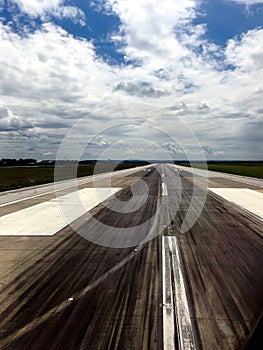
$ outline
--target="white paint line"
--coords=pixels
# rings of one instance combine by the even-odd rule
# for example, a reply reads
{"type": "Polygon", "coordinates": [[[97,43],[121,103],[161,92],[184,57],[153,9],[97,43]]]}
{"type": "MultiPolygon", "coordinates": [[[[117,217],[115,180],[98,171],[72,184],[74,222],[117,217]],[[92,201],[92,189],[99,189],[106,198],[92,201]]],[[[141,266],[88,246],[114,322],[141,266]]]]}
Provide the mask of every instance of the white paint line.
{"type": "Polygon", "coordinates": [[[167,196],[168,194],[167,186],[163,181],[162,183],[162,196],[167,196]]]}
{"type": "Polygon", "coordinates": [[[0,235],[5,236],[16,235],[20,236],[23,235],[29,236],[34,235],[40,235],[51,236],[84,214],[121,189],[119,188],[86,188],[81,190],[67,194],[45,202],[0,217],[0,235]],[[63,212],[62,214],[61,207],[63,207],[63,212]]]}
{"type": "Polygon", "coordinates": [[[177,325],[177,335],[179,347],[179,350],[192,350],[197,349],[197,347],[194,335],[194,328],[191,319],[189,307],[186,292],[186,288],[182,270],[182,264],[177,239],[175,236],[162,236],[162,248],[163,252],[162,256],[163,272],[163,302],[164,306],[163,315],[163,321],[164,329],[163,327],[164,339],[164,350],[175,349],[174,326],[177,325]],[[171,299],[170,308],[165,308],[166,302],[169,306],[169,295],[174,296],[171,299]],[[174,318],[174,314],[176,318],[176,324],[174,318]],[[174,343],[170,343],[172,339],[174,343]]]}
{"type": "Polygon", "coordinates": [[[164,173],[162,173],[161,177],[163,178],[164,177],[164,173]]]}
{"type": "Polygon", "coordinates": [[[209,188],[209,190],[227,200],[235,204],[253,214],[262,219],[263,219],[263,193],[248,189],[240,188],[209,188]]]}
{"type": "Polygon", "coordinates": [[[170,350],[175,349],[175,332],[174,325],[175,327],[174,317],[174,313],[173,294],[171,278],[171,268],[169,256],[169,248],[167,242],[167,237],[162,237],[162,275],[163,281],[162,279],[163,285],[163,350],[170,350]]]}
{"type": "MultiPolygon", "coordinates": [[[[39,194],[35,194],[31,196],[16,200],[5,203],[0,205],[0,207],[2,207],[13,204],[24,201],[32,199],[37,197],[42,196],[53,193],[56,191],[54,190],[46,192],[44,192],[39,194]]],[[[67,186],[69,187],[65,187],[60,190],[62,190],[73,187],[74,186],[67,186]]]]}
{"type": "MultiPolygon", "coordinates": [[[[35,194],[36,192],[32,195],[27,197],[16,200],[11,201],[0,205],[0,207],[1,207],[13,204],[24,201],[32,199],[37,197],[42,196],[53,193],[57,193],[56,194],[66,189],[72,188],[76,188],[76,183],[75,183],[68,186],[63,187],[59,189],[57,189],[54,187],[55,188],[50,191],[44,192],[38,193],[40,194],[35,194]]],[[[94,181],[93,180],[91,177],[89,180],[83,181],[80,183],[78,184],[81,185],[94,181]]],[[[34,191],[37,191],[37,187],[36,189],[34,191]]]]}

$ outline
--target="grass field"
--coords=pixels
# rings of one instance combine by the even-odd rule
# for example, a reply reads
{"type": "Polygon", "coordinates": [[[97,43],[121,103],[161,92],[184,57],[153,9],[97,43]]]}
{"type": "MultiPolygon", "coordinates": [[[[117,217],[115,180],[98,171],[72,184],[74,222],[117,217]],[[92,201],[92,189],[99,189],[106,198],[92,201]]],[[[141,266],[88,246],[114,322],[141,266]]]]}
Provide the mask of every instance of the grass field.
{"type": "MultiPolygon", "coordinates": [[[[0,191],[10,190],[19,188],[47,183],[54,181],[54,166],[35,166],[27,167],[20,166],[16,167],[0,167],[0,191]]],[[[93,174],[94,166],[93,164],[82,164],[78,166],[78,177],[87,176],[93,174]]],[[[112,170],[113,164],[98,164],[96,167],[96,173],[108,172],[112,170]]],[[[118,164],[115,170],[120,170],[134,167],[140,165],[145,165],[140,163],[129,163],[125,164],[118,164]]],[[[63,178],[64,181],[69,178],[66,174],[63,178]]]]}
{"type": "MultiPolygon", "coordinates": [[[[244,162],[238,161],[236,162],[232,161],[234,162],[208,162],[207,165],[208,170],[217,171],[221,172],[234,174],[239,175],[259,178],[263,178],[263,162],[244,162]]],[[[200,168],[204,168],[204,166],[197,162],[192,164],[193,167],[200,168]]],[[[189,165],[189,164],[181,162],[180,161],[180,165],[189,165]]]]}
{"type": "MultiPolygon", "coordinates": [[[[0,167],[0,191],[15,189],[28,186],[38,185],[55,181],[54,180],[54,166],[38,166],[24,167],[21,166],[17,167],[0,167]]],[[[263,162],[208,162],[207,165],[209,170],[259,178],[263,178],[263,162]]],[[[93,164],[82,164],[78,166],[78,177],[93,175],[94,166],[93,164]]],[[[113,164],[103,163],[96,166],[96,173],[108,172],[112,170],[113,164]]],[[[124,164],[116,164],[116,170],[120,170],[130,168],[141,165],[145,165],[145,163],[128,163],[124,164]]],[[[201,164],[197,162],[192,164],[195,168],[203,168],[205,167],[201,164]]],[[[188,166],[187,162],[178,162],[177,164],[188,166]]],[[[64,180],[71,178],[65,175],[64,180]]]]}

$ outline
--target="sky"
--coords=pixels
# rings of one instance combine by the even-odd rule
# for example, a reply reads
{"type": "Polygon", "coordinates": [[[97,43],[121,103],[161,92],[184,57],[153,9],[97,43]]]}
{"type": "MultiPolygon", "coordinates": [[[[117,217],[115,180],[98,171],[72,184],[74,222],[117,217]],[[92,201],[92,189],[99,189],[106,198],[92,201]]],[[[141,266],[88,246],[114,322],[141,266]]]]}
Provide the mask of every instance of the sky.
{"type": "Polygon", "coordinates": [[[93,0],[0,0],[0,158],[35,158],[39,160],[60,158],[75,159],[188,159],[241,160],[262,160],[263,120],[263,0],[93,0]]]}

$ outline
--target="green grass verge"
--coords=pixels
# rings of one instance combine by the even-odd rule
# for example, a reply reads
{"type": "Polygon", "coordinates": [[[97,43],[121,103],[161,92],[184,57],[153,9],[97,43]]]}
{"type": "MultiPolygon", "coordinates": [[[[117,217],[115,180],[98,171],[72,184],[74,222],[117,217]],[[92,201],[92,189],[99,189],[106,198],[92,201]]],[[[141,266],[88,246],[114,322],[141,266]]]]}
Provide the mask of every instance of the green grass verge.
{"type": "MultiPolygon", "coordinates": [[[[40,166],[24,167],[20,166],[18,167],[0,167],[0,191],[10,190],[24,187],[38,185],[48,183],[54,181],[54,166],[40,166]]],[[[93,174],[94,166],[93,164],[81,164],[78,168],[78,177],[88,176],[93,174]]],[[[96,167],[96,173],[108,172],[112,170],[113,164],[98,164],[96,167]]],[[[139,163],[129,163],[125,164],[118,164],[115,170],[120,170],[130,168],[141,165],[146,165],[139,163]]],[[[70,179],[69,178],[66,173],[62,180],[70,179]]]]}
{"type": "MultiPolygon", "coordinates": [[[[228,173],[250,177],[263,178],[263,162],[208,162],[207,165],[208,170],[228,173]]],[[[204,166],[203,165],[198,163],[199,162],[194,162],[191,166],[198,168],[204,168],[204,166]]],[[[189,166],[189,164],[181,162],[180,161],[180,165],[184,165],[189,166]]]]}

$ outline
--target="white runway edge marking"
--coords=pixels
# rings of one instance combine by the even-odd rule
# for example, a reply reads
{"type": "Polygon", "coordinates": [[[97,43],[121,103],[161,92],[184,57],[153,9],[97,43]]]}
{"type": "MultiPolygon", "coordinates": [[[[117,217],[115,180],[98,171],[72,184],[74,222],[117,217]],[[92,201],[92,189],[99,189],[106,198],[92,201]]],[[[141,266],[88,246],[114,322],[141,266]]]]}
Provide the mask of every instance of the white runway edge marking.
{"type": "Polygon", "coordinates": [[[168,194],[167,186],[163,181],[162,183],[162,196],[167,196],[168,194]]]}
{"type": "Polygon", "coordinates": [[[163,346],[164,350],[169,350],[176,349],[175,336],[175,327],[176,327],[179,349],[180,350],[192,350],[197,349],[197,347],[194,335],[194,328],[191,319],[187,298],[184,279],[182,272],[182,266],[177,239],[175,236],[162,236],[162,262],[163,284],[163,346]],[[176,321],[175,323],[174,317],[176,317],[176,321]]]}
{"type": "Polygon", "coordinates": [[[209,190],[220,196],[225,199],[233,203],[255,215],[263,220],[263,193],[248,189],[244,188],[209,188],[209,190]]]}
{"type": "Polygon", "coordinates": [[[87,188],[41,203],[0,217],[0,236],[22,236],[20,235],[30,236],[34,235],[38,236],[51,236],[96,206],[100,203],[108,198],[121,189],[121,188],[87,188]],[[63,205],[63,212],[62,214],[61,207],[63,205]]]}
{"type": "MultiPolygon", "coordinates": [[[[53,190],[45,192],[40,192],[42,193],[36,194],[34,193],[33,195],[20,199],[12,201],[6,203],[0,204],[0,207],[2,207],[13,204],[21,202],[32,199],[42,196],[44,196],[55,192],[55,189],[53,189],[53,190]]],[[[63,188],[58,190],[59,191],[65,190],[66,189],[74,187],[71,184],[70,186],[64,187],[63,188]]]]}

